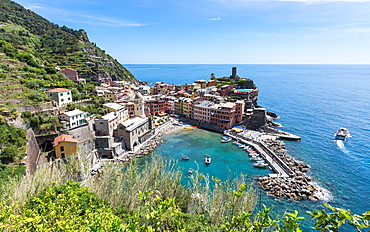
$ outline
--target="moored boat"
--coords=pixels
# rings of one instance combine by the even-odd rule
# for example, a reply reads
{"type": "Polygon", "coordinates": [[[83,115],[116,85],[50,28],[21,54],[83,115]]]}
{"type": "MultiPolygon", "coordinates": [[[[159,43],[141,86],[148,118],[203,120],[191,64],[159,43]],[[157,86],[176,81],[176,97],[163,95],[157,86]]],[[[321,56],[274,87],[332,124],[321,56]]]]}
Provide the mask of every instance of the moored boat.
{"type": "Polygon", "coordinates": [[[207,164],[207,165],[211,163],[211,157],[209,155],[205,155],[205,159],[204,163],[207,164]]]}
{"type": "Polygon", "coordinates": [[[260,168],[264,168],[268,167],[268,164],[263,161],[261,162],[258,161],[252,165],[255,167],[260,168]]]}
{"type": "Polygon", "coordinates": [[[231,137],[225,136],[224,136],[221,141],[223,143],[227,143],[231,141],[233,139],[231,137]]]}
{"type": "Polygon", "coordinates": [[[339,128],[335,134],[335,139],[340,140],[345,140],[348,135],[349,137],[349,133],[348,129],[344,128],[340,128],[340,130],[339,128]]]}
{"type": "Polygon", "coordinates": [[[258,156],[253,156],[249,159],[252,161],[263,161],[263,158],[258,156]]]}

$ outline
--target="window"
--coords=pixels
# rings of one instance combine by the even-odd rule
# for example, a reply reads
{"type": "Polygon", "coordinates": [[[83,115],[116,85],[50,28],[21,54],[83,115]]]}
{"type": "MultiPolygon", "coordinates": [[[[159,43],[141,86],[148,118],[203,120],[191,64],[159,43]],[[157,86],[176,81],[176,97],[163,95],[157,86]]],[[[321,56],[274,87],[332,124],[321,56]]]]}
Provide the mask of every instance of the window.
{"type": "Polygon", "coordinates": [[[61,99],[61,102],[65,101],[63,100],[65,99],[61,99]]]}
{"type": "Polygon", "coordinates": [[[68,97],[68,100],[70,100],[70,97],[68,97]]]}
{"type": "Polygon", "coordinates": [[[61,152],[64,152],[64,146],[61,146],[60,149],[61,152]]]}
{"type": "Polygon", "coordinates": [[[70,92],[67,92],[67,95],[70,95],[70,92]]]}
{"type": "Polygon", "coordinates": [[[63,96],[63,93],[60,93],[60,96],[63,96]]]}

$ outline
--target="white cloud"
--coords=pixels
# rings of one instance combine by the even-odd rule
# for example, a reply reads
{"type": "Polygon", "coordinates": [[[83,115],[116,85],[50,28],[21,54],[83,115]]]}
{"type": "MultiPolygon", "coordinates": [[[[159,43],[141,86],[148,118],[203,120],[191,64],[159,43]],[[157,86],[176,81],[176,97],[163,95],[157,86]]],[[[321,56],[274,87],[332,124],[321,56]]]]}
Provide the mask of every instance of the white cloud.
{"type": "Polygon", "coordinates": [[[208,19],[212,21],[217,21],[221,20],[221,17],[216,17],[218,18],[214,18],[208,19]]]}
{"type": "Polygon", "coordinates": [[[99,24],[112,27],[128,27],[133,26],[135,27],[144,26],[147,24],[140,24],[140,23],[127,20],[115,19],[114,18],[102,17],[87,15],[80,15],[85,18],[91,19],[94,21],[89,21],[88,24],[99,24]]]}

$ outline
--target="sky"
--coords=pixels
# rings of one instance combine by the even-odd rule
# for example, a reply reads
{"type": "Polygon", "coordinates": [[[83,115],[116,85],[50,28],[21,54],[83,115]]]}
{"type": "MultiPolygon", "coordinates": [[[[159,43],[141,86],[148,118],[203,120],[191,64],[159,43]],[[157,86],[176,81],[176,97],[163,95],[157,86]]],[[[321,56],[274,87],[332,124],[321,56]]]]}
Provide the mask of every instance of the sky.
{"type": "Polygon", "coordinates": [[[370,0],[185,0],[21,0],[16,0],[14,1],[44,17],[53,23],[75,29],[83,29],[87,32],[89,39],[123,64],[370,64],[370,0]]]}

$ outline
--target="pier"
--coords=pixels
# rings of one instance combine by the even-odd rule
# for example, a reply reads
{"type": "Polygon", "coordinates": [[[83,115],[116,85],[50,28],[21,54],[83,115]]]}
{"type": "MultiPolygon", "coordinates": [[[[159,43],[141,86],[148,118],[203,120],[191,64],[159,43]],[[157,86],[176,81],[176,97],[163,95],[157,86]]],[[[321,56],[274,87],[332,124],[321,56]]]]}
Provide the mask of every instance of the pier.
{"type": "Polygon", "coordinates": [[[224,134],[232,138],[250,146],[253,147],[256,152],[260,154],[263,159],[267,162],[273,171],[277,174],[276,177],[291,177],[295,175],[294,171],[291,170],[288,165],[283,162],[278,155],[277,155],[272,151],[261,141],[258,142],[248,138],[239,136],[236,134],[229,131],[225,131],[224,134]]]}

